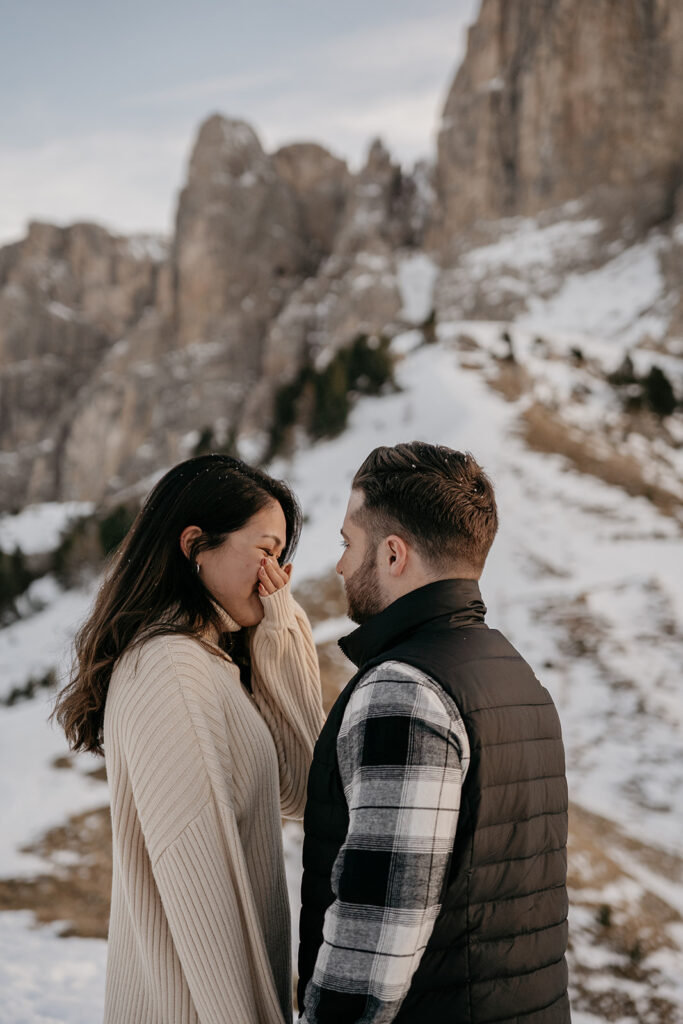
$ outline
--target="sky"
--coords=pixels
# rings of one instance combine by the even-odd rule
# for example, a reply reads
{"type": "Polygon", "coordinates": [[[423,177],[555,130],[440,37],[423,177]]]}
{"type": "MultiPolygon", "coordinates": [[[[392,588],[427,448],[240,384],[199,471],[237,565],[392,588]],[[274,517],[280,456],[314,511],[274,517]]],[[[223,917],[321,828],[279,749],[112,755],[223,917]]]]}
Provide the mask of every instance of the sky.
{"type": "Polygon", "coordinates": [[[120,0],[114,5],[75,0],[0,0],[0,245],[20,238],[32,218],[61,224],[92,219],[118,232],[170,232],[191,149],[200,123],[215,112],[250,122],[268,151],[291,141],[317,141],[358,168],[372,139],[379,135],[404,166],[434,154],[437,127],[447,92],[464,52],[467,26],[475,19],[480,0],[336,0],[251,0],[247,3],[215,0],[120,0]]]}

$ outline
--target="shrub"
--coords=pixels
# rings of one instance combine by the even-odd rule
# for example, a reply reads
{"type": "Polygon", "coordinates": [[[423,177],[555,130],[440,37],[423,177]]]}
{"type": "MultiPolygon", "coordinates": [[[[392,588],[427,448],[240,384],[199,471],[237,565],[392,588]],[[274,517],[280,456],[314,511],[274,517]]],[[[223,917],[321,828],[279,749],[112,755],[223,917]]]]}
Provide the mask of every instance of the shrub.
{"type": "Polygon", "coordinates": [[[607,378],[609,382],[616,386],[630,385],[637,382],[633,361],[630,355],[627,353],[619,366],[616,370],[609,374],[607,378]]]}
{"type": "Polygon", "coordinates": [[[502,358],[503,361],[514,362],[516,361],[515,356],[513,339],[509,331],[506,329],[501,334],[501,341],[503,341],[507,347],[506,353],[502,358]]]}
{"type": "Polygon", "coordinates": [[[324,370],[314,376],[314,404],[310,421],[308,425],[309,432],[315,439],[339,434],[345,427],[350,409],[349,390],[351,386],[351,379],[349,373],[350,353],[346,350],[341,350],[324,370]]]}
{"type": "Polygon", "coordinates": [[[365,394],[378,395],[389,381],[393,382],[393,362],[389,349],[390,339],[370,337],[366,335],[358,335],[348,351],[348,360],[346,371],[348,389],[365,394]]]}
{"type": "Polygon", "coordinates": [[[629,355],[626,355],[617,370],[607,376],[607,380],[613,385],[621,390],[621,396],[625,409],[630,412],[636,412],[645,406],[659,417],[664,417],[672,414],[678,403],[672,384],[660,367],[653,365],[646,376],[640,378],[636,375],[633,362],[629,355]]]}
{"type": "Polygon", "coordinates": [[[611,907],[607,904],[602,904],[599,909],[597,914],[597,918],[599,925],[606,928],[610,927],[612,922],[611,913],[611,907]]]}
{"type": "Polygon", "coordinates": [[[82,578],[100,570],[104,560],[121,542],[130,528],[137,513],[136,505],[119,504],[105,514],[100,511],[75,521],[63,536],[58,547],[53,554],[51,567],[62,586],[75,586],[82,578]]]}
{"type": "Polygon", "coordinates": [[[653,365],[649,373],[642,383],[645,398],[652,411],[661,417],[670,415],[676,407],[676,398],[671,384],[668,378],[658,366],[653,365]]]}
{"type": "Polygon", "coordinates": [[[116,507],[102,519],[98,522],[98,533],[101,551],[104,557],[117,548],[128,532],[135,518],[136,512],[126,505],[121,504],[116,507]]]}
{"type": "Polygon", "coordinates": [[[23,686],[19,687],[13,687],[9,692],[4,699],[0,700],[0,705],[7,706],[12,706],[23,700],[30,700],[39,690],[46,689],[54,689],[57,682],[57,678],[55,670],[51,668],[41,676],[31,676],[23,686]]]}
{"type": "Polygon", "coordinates": [[[338,351],[324,368],[318,370],[309,363],[305,364],[295,379],[278,390],[275,395],[269,449],[267,458],[271,458],[281,450],[292,427],[299,423],[313,439],[336,436],[345,428],[354,395],[377,395],[388,387],[395,388],[389,339],[359,334],[347,348],[338,351]]]}
{"type": "Polygon", "coordinates": [[[27,566],[26,558],[22,550],[17,546],[11,554],[0,550],[0,618],[12,617],[15,612],[15,601],[28,587],[36,577],[27,566]]]}
{"type": "Polygon", "coordinates": [[[192,451],[192,455],[195,456],[213,453],[224,454],[232,456],[236,456],[236,431],[232,430],[224,442],[218,443],[212,426],[204,426],[201,431],[199,438],[192,451]]]}
{"type": "Polygon", "coordinates": [[[205,426],[200,433],[199,438],[192,452],[193,456],[197,456],[210,453],[212,449],[213,439],[213,430],[211,427],[205,426]]]}
{"type": "Polygon", "coordinates": [[[433,344],[437,341],[436,324],[436,311],[433,307],[429,314],[421,325],[421,329],[424,337],[425,343],[429,344],[433,344]]]}

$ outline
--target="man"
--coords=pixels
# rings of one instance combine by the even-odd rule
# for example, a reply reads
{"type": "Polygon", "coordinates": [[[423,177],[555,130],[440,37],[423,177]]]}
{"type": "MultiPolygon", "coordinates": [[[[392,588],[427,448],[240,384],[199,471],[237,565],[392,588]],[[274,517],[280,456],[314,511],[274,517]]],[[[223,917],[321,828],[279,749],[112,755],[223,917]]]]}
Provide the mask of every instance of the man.
{"type": "Polygon", "coordinates": [[[565,956],[567,933],[566,853],[567,793],[560,725],[552,700],[521,656],[499,632],[488,627],[477,581],[498,526],[492,485],[472,456],[421,441],[373,450],[356,474],[342,531],[345,550],[336,568],[344,580],[351,618],[361,625],[339,644],[359,670],[334,705],[314,751],[306,810],[299,969],[299,1005],[305,1024],[414,1024],[469,1024],[506,1021],[510,1024],[565,1024],[570,1020],[565,956]]]}

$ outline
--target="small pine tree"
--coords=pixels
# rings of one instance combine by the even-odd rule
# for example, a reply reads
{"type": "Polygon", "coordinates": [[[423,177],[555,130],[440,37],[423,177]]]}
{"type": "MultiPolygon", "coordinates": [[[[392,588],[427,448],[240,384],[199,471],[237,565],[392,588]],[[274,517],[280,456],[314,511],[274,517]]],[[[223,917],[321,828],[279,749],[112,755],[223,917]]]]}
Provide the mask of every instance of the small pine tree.
{"type": "Polygon", "coordinates": [[[389,349],[389,339],[383,337],[379,338],[370,338],[366,335],[359,335],[352,344],[349,351],[347,374],[349,388],[361,393],[373,395],[380,393],[385,384],[393,379],[393,365],[389,349]]]}
{"type": "Polygon", "coordinates": [[[608,375],[608,381],[615,386],[627,385],[636,383],[637,379],[635,373],[634,365],[631,356],[627,353],[624,357],[621,363],[617,369],[608,375]]]}
{"type": "Polygon", "coordinates": [[[23,551],[18,546],[10,553],[0,551],[0,618],[6,618],[9,612],[10,618],[16,614],[15,604],[16,600],[28,587],[35,577],[28,567],[23,551]]]}
{"type": "Polygon", "coordinates": [[[309,364],[304,366],[295,380],[279,389],[275,396],[273,418],[270,435],[269,458],[281,450],[289,428],[299,422],[314,439],[335,436],[345,428],[354,392],[373,395],[379,394],[387,384],[393,385],[393,368],[389,339],[372,337],[362,334],[356,337],[349,347],[339,350],[322,370],[317,370],[309,364]]]}
{"type": "Polygon", "coordinates": [[[312,436],[316,438],[327,436],[334,436],[342,431],[345,427],[350,406],[348,394],[349,388],[348,370],[349,358],[348,350],[341,350],[335,357],[315,379],[315,403],[310,427],[312,436]]]}
{"type": "Polygon", "coordinates": [[[105,556],[114,550],[122,541],[128,532],[135,518],[135,513],[125,505],[118,505],[104,518],[98,524],[99,539],[102,551],[105,556]]]}
{"type": "Polygon", "coordinates": [[[207,454],[213,450],[214,438],[213,429],[209,426],[205,426],[200,433],[199,438],[195,446],[192,455],[197,456],[207,454]]]}
{"type": "Polygon", "coordinates": [[[643,381],[643,389],[646,400],[651,409],[660,417],[668,416],[674,411],[677,403],[673,388],[668,378],[658,366],[653,365],[648,375],[643,381]]]}

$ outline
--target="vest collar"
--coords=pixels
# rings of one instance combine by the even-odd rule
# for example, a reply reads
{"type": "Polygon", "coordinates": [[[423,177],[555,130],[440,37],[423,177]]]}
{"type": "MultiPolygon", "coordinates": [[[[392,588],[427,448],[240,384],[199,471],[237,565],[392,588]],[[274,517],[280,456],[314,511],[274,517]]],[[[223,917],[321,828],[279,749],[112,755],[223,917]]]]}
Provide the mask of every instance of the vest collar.
{"type": "Polygon", "coordinates": [[[345,655],[359,668],[391,647],[395,642],[430,620],[449,615],[452,625],[460,626],[483,622],[486,612],[477,581],[464,579],[448,579],[433,582],[404,595],[351,633],[339,640],[339,645],[345,655]]]}

